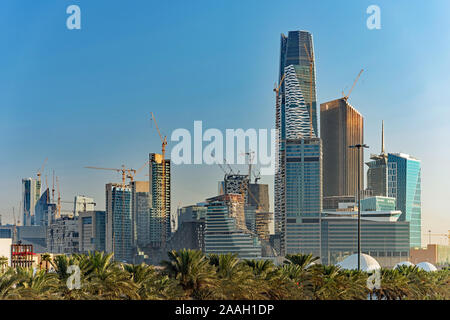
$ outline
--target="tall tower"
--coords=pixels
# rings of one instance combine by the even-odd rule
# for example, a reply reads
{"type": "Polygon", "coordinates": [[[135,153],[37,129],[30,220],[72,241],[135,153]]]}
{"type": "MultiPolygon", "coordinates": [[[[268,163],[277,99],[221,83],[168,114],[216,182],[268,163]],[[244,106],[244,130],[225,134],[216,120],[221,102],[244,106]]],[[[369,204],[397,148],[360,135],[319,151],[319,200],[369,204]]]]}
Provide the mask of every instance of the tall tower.
{"type": "Polygon", "coordinates": [[[280,51],[279,88],[276,104],[277,153],[275,179],[275,234],[280,243],[278,250],[281,255],[286,254],[286,202],[287,186],[286,181],[290,179],[286,170],[286,150],[287,140],[313,139],[318,137],[316,102],[315,60],[312,35],[306,31],[290,31],[287,36],[281,35],[280,51]]]}
{"type": "MultiPolygon", "coordinates": [[[[323,193],[323,197],[338,196],[356,196],[358,188],[357,178],[359,169],[361,176],[360,186],[363,190],[364,182],[363,160],[358,164],[358,154],[354,150],[349,148],[350,145],[363,144],[364,130],[364,120],[362,115],[343,98],[321,104],[320,109],[321,123],[320,123],[323,146],[323,174],[324,178],[323,183],[324,188],[323,193]]],[[[361,159],[365,159],[361,150],[362,154],[361,159]]]]}
{"type": "Polygon", "coordinates": [[[131,190],[130,186],[114,183],[106,184],[106,215],[107,219],[106,224],[106,252],[114,252],[114,259],[117,261],[122,261],[131,262],[133,257],[132,216],[132,211],[131,190]]]}
{"type": "Polygon", "coordinates": [[[152,153],[148,156],[150,157],[149,174],[149,198],[150,212],[150,244],[154,247],[164,247],[171,233],[171,184],[170,159],[163,159],[161,154],[152,153]],[[163,166],[165,166],[165,176],[163,176],[163,166]],[[164,191],[162,189],[164,185],[164,191]]]}
{"type": "Polygon", "coordinates": [[[402,212],[399,221],[406,221],[410,222],[410,247],[421,247],[421,161],[407,154],[399,153],[388,153],[388,196],[396,198],[396,208],[402,212]]]}
{"type": "Polygon", "coordinates": [[[384,120],[382,123],[381,146],[381,153],[378,155],[371,155],[371,160],[365,164],[368,166],[367,177],[367,188],[373,196],[388,196],[388,156],[385,151],[384,134],[384,120]]]}
{"type": "Polygon", "coordinates": [[[40,181],[36,180],[32,178],[22,179],[22,202],[23,226],[29,226],[34,224],[35,206],[38,201],[40,197],[40,193],[41,185],[40,181]]]}

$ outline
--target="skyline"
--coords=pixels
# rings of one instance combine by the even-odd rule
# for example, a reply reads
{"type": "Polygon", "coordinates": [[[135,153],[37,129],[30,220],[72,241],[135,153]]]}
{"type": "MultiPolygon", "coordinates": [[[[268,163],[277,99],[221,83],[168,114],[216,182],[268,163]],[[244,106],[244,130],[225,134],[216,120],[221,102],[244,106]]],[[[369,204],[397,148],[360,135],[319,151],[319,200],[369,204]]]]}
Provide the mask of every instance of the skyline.
{"type": "MultiPolygon", "coordinates": [[[[415,21],[415,25],[401,26],[413,14],[430,12],[430,8],[418,5],[410,6],[378,1],[382,11],[382,30],[369,31],[365,26],[365,9],[370,3],[347,4],[340,10],[333,11],[337,6],[329,1],[324,15],[340,15],[340,20],[351,17],[345,24],[324,27],[314,19],[298,13],[285,12],[288,18],[262,26],[265,21],[237,22],[229,27],[237,34],[219,24],[231,16],[242,17],[253,8],[250,4],[211,7],[203,2],[204,10],[211,9],[211,16],[194,19],[197,3],[186,7],[182,3],[172,14],[182,18],[183,6],[192,16],[192,20],[181,21],[185,37],[189,31],[202,31],[209,44],[188,36],[169,46],[147,47],[142,41],[149,36],[156,43],[166,44],[155,21],[142,21],[131,16],[143,14],[130,5],[121,13],[128,18],[120,22],[121,28],[114,34],[103,26],[104,19],[118,18],[119,5],[113,4],[106,7],[79,0],[83,16],[83,29],[74,32],[64,29],[66,1],[56,5],[48,5],[44,18],[35,9],[32,14],[43,18],[38,23],[44,32],[59,25],[38,44],[31,24],[26,24],[34,42],[23,44],[26,34],[13,24],[23,23],[28,14],[1,3],[0,39],[11,41],[11,52],[0,53],[1,66],[5,71],[0,77],[0,104],[6,115],[0,119],[0,148],[11,152],[0,158],[2,177],[1,181],[0,210],[4,224],[13,220],[7,215],[15,205],[18,217],[22,178],[34,177],[45,158],[49,158],[46,170],[50,187],[52,168],[60,179],[62,198],[67,201],[79,193],[93,197],[98,204],[97,209],[104,209],[104,189],[106,183],[120,181],[120,176],[83,169],[87,165],[114,167],[124,164],[137,169],[145,162],[149,153],[160,151],[159,137],[150,122],[150,111],[155,112],[163,132],[168,135],[176,128],[192,128],[193,120],[202,120],[208,128],[274,128],[275,99],[272,89],[277,78],[279,34],[298,29],[307,30],[314,35],[318,104],[338,98],[342,90],[348,91],[360,68],[366,69],[350,98],[350,102],[365,117],[365,142],[371,147],[365,154],[365,162],[381,149],[381,120],[385,120],[386,152],[403,152],[421,159],[423,171],[423,219],[422,232],[446,233],[449,225],[448,209],[446,199],[450,170],[444,165],[450,158],[450,151],[445,149],[445,142],[450,136],[450,129],[445,119],[450,113],[444,106],[450,95],[445,89],[450,82],[445,75],[450,69],[448,34],[440,32],[447,22],[437,17],[446,11],[436,5],[426,18],[436,24],[423,27],[426,21],[415,21]],[[184,50],[187,54],[179,59],[192,64],[169,63],[176,55],[170,51],[184,50]],[[432,49],[416,44],[422,40],[436,40],[434,41],[432,49]],[[4,12],[9,12],[18,22],[4,20],[4,12]],[[18,33],[15,42],[7,33],[11,28],[18,33]],[[217,30],[226,37],[220,40],[207,36],[214,36],[217,30]],[[405,34],[410,26],[417,32],[416,37],[405,34]],[[245,35],[256,35],[251,40],[238,32],[244,25],[245,35]],[[39,135],[27,131],[27,127],[34,129],[40,125],[39,135]],[[208,55],[212,52],[222,58],[219,63],[208,55]],[[434,67],[435,59],[442,61],[438,70],[434,67]],[[402,36],[418,42],[406,44],[402,36]],[[235,112],[242,117],[229,117],[230,112],[235,112]],[[357,41],[350,39],[351,32],[355,32],[357,41]],[[126,54],[129,60],[121,61],[121,54],[126,54]],[[202,30],[209,24],[212,30],[202,30]],[[423,59],[431,54],[433,59],[423,59]]],[[[217,166],[182,166],[173,166],[173,208],[202,201],[211,196],[223,174],[217,166]],[[189,180],[201,173],[204,178],[194,190],[189,190],[189,180]]],[[[264,16],[282,14],[265,2],[253,14],[263,20],[264,16]]],[[[271,212],[273,208],[273,176],[264,176],[260,183],[270,183],[271,212]]],[[[312,11],[321,5],[301,3],[312,11]]],[[[168,38],[178,31],[168,28],[168,38]]],[[[429,240],[424,235],[423,244],[429,240]]],[[[148,179],[141,175],[138,180],[148,179]]]]}

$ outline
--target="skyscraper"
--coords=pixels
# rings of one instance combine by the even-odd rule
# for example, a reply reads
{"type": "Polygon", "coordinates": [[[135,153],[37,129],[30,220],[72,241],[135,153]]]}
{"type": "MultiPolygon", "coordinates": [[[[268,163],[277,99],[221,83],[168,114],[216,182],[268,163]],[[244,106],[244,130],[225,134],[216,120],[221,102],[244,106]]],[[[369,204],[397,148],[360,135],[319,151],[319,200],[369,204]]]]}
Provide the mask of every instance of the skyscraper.
{"type": "Polygon", "coordinates": [[[414,158],[409,155],[400,153],[395,154],[389,153],[388,156],[388,196],[396,199],[396,206],[402,213],[398,221],[406,221],[410,222],[410,247],[421,247],[421,165],[420,160],[414,158]]]}
{"type": "Polygon", "coordinates": [[[367,177],[367,188],[373,196],[382,196],[386,197],[388,194],[388,166],[387,164],[388,160],[388,156],[385,151],[384,140],[384,122],[382,123],[381,152],[379,155],[371,155],[371,160],[365,164],[368,166],[367,177]]]}
{"type": "Polygon", "coordinates": [[[40,196],[41,186],[41,182],[32,178],[22,179],[22,194],[23,226],[29,226],[34,224],[35,206],[38,201],[40,196]]]}
{"type": "Polygon", "coordinates": [[[286,146],[286,252],[288,254],[303,253],[311,253],[320,257],[320,216],[322,209],[322,155],[321,140],[318,138],[309,138],[307,139],[288,139],[286,146]]]}
{"type": "Polygon", "coordinates": [[[83,253],[87,253],[90,251],[105,251],[106,229],[106,211],[80,211],[78,219],[79,245],[79,252],[83,253]]]}
{"type": "Polygon", "coordinates": [[[150,244],[154,247],[160,247],[165,245],[171,233],[171,186],[170,159],[163,159],[161,154],[150,153],[149,158],[150,156],[149,175],[149,194],[150,198],[149,202],[150,208],[150,244]]]}
{"type": "MultiPolygon", "coordinates": [[[[321,104],[320,109],[321,122],[320,123],[323,146],[323,197],[338,196],[356,196],[358,189],[358,170],[360,171],[361,179],[360,186],[363,190],[364,182],[364,175],[363,160],[358,164],[358,155],[355,150],[349,148],[350,145],[363,144],[364,131],[363,116],[343,98],[321,104]]],[[[361,150],[361,159],[365,158],[361,150]]]]}
{"type": "MultiPolygon", "coordinates": [[[[286,251],[286,226],[288,197],[299,191],[294,197],[303,198],[307,194],[301,194],[302,190],[294,188],[290,182],[298,179],[298,172],[292,171],[287,172],[286,151],[288,140],[296,140],[298,144],[302,144],[298,139],[313,139],[318,137],[316,102],[315,67],[315,61],[312,35],[306,31],[290,31],[287,36],[281,35],[280,53],[279,88],[276,101],[277,156],[276,162],[275,183],[275,234],[279,241],[278,253],[284,255],[286,251]]],[[[296,212],[300,217],[302,212],[296,212]]],[[[293,210],[301,210],[300,207],[293,210]]],[[[300,220],[296,222],[302,223],[300,220]]]]}
{"type": "Polygon", "coordinates": [[[132,216],[131,189],[128,185],[123,186],[120,184],[110,183],[106,185],[106,214],[107,218],[106,235],[106,252],[114,252],[114,260],[121,261],[131,262],[133,257],[132,216]]]}
{"type": "Polygon", "coordinates": [[[149,200],[149,181],[131,181],[132,196],[133,228],[133,242],[140,247],[144,247],[150,244],[150,223],[149,200]]]}

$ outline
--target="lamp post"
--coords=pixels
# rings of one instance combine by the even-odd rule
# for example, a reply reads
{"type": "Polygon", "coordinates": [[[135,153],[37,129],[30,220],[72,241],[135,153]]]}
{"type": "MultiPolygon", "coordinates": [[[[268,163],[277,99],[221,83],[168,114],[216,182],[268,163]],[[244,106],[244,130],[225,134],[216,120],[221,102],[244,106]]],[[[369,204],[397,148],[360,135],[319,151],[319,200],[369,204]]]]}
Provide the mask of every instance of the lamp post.
{"type": "Polygon", "coordinates": [[[360,178],[361,172],[361,149],[370,147],[365,144],[355,144],[348,147],[353,149],[357,149],[358,153],[358,163],[357,184],[358,193],[357,191],[358,213],[358,235],[357,248],[358,252],[357,257],[358,261],[357,266],[358,264],[358,271],[362,270],[361,269],[360,267],[361,251],[361,176],[360,178]]]}

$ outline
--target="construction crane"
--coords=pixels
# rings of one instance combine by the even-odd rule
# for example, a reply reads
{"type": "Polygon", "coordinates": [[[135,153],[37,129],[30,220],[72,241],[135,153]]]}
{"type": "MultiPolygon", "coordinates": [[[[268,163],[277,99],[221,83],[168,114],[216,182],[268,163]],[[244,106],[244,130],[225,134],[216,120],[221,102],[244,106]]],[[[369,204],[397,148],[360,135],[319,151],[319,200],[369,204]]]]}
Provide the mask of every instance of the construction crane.
{"type": "Polygon", "coordinates": [[[143,166],[138,169],[139,170],[130,169],[127,174],[127,178],[129,178],[131,183],[132,182],[133,182],[135,178],[135,176],[141,172],[150,162],[150,160],[149,160],[145,162],[143,166]]]}
{"type": "Polygon", "coordinates": [[[53,169],[52,185],[52,203],[54,203],[55,186],[55,172],[53,169]]]}
{"type": "Polygon", "coordinates": [[[44,161],[44,162],[40,169],[38,169],[37,174],[38,180],[40,185],[41,180],[41,176],[44,169],[45,165],[48,160],[48,159],[47,157],[44,161]]]}
{"type": "Polygon", "coordinates": [[[166,233],[167,229],[166,222],[167,217],[166,216],[166,174],[165,151],[167,144],[167,136],[163,136],[161,133],[154,115],[151,111],[151,119],[155,124],[156,128],[162,144],[161,150],[161,157],[162,155],[161,164],[162,169],[161,188],[161,207],[162,229],[161,233],[162,238],[161,244],[162,248],[165,248],[166,242],[166,233]]]}
{"type": "Polygon", "coordinates": [[[443,237],[447,238],[449,243],[448,243],[450,246],[450,231],[449,229],[448,234],[444,234],[432,233],[430,229],[428,232],[429,240],[429,244],[431,244],[431,238],[432,236],[443,237]]]}
{"type": "Polygon", "coordinates": [[[60,194],[59,181],[57,175],[56,177],[57,193],[58,194],[57,203],[57,210],[56,219],[62,218],[61,217],[61,199],[60,194]]]}
{"type": "Polygon", "coordinates": [[[312,57],[312,51],[311,54],[307,48],[306,44],[304,44],[305,51],[307,55],[309,64],[310,84],[310,103],[309,107],[310,115],[310,135],[311,139],[313,137],[312,130],[313,132],[312,119],[313,115],[312,113],[313,95],[312,91],[314,90],[312,89],[313,83],[313,69],[314,61],[312,57]]]}
{"type": "Polygon", "coordinates": [[[355,86],[364,70],[365,69],[361,69],[361,70],[358,75],[354,81],[353,85],[352,86],[347,95],[346,96],[344,92],[342,92],[343,98],[346,102],[347,101],[355,86]]]}
{"type": "Polygon", "coordinates": [[[125,186],[126,182],[126,178],[130,178],[130,177],[135,175],[136,170],[127,168],[126,169],[124,165],[122,165],[122,168],[104,168],[100,167],[86,166],[85,168],[100,170],[104,170],[115,171],[122,174],[122,185],[125,186]]]}

